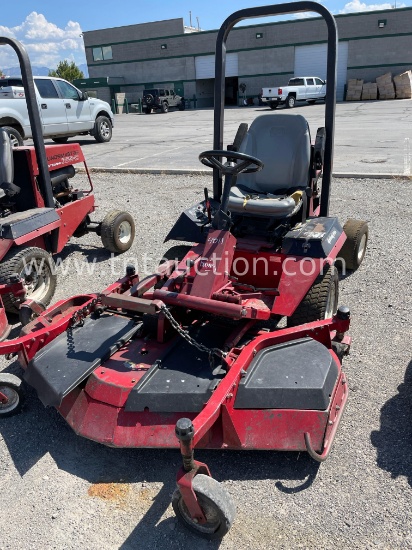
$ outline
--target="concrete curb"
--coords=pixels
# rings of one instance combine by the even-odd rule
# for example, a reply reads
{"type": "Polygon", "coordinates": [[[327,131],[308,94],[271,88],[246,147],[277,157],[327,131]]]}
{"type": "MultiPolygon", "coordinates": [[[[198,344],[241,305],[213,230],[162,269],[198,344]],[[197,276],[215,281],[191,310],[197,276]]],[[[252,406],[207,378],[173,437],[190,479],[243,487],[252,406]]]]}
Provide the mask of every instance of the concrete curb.
{"type": "MultiPolygon", "coordinates": [[[[177,175],[193,175],[197,176],[208,175],[212,173],[212,169],[201,169],[197,170],[193,169],[162,169],[140,168],[115,168],[93,167],[89,167],[89,173],[109,173],[132,174],[177,175]]],[[[333,172],[333,178],[358,179],[385,179],[408,180],[412,180],[412,174],[408,175],[384,173],[357,173],[333,172]]],[[[80,173],[84,173],[86,172],[84,168],[78,168],[76,171],[80,173]]]]}

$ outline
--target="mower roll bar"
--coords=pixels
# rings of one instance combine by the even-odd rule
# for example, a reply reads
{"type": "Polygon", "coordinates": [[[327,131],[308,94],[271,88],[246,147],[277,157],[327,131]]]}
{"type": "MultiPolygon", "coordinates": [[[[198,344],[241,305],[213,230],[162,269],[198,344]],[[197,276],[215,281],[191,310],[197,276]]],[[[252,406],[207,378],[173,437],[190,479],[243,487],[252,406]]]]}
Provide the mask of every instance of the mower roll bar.
{"type": "Polygon", "coordinates": [[[15,51],[18,57],[21,71],[25,96],[30,122],[39,171],[39,185],[46,207],[51,208],[55,208],[50,176],[48,167],[42,130],[42,124],[39,113],[31,65],[27,52],[21,43],[12,38],[0,36],[0,45],[10,45],[15,51]]]}
{"type": "MultiPolygon", "coordinates": [[[[322,5],[316,2],[306,0],[287,3],[249,8],[237,11],[230,15],[224,22],[219,30],[216,42],[216,52],[214,102],[214,141],[213,150],[223,150],[224,107],[225,89],[226,43],[229,32],[240,21],[251,18],[273,16],[301,12],[315,12],[322,16],[326,22],[328,31],[327,50],[327,84],[325,114],[326,142],[325,147],[320,212],[320,216],[328,216],[333,161],[334,127],[336,100],[336,69],[338,36],[335,19],[329,11],[322,5]]],[[[222,194],[222,180],[220,172],[215,168],[213,172],[213,198],[219,202],[222,194]]]]}

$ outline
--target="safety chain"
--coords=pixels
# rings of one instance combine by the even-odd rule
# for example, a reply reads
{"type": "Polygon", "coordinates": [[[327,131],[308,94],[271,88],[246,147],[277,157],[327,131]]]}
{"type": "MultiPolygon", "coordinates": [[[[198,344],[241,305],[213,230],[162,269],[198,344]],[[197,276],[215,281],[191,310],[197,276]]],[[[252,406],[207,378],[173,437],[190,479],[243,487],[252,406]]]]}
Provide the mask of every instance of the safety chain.
{"type": "Polygon", "coordinates": [[[166,305],[162,305],[160,309],[176,331],[191,345],[198,349],[199,351],[207,353],[209,356],[209,361],[212,369],[214,365],[213,355],[221,359],[226,357],[227,353],[226,353],[218,348],[209,348],[198,342],[194,338],[190,336],[189,332],[183,329],[171,314],[166,305]]]}
{"type": "Polygon", "coordinates": [[[74,327],[74,325],[78,323],[79,326],[83,326],[85,317],[91,313],[94,309],[98,302],[98,301],[97,297],[89,303],[84,307],[75,311],[72,316],[70,322],[70,327],[74,327]]]}

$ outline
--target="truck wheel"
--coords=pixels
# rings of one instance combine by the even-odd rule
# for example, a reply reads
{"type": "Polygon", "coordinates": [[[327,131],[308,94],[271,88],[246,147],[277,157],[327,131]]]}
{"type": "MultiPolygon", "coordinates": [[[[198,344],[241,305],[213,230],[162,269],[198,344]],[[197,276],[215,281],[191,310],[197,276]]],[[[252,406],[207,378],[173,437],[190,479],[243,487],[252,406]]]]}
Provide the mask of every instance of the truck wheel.
{"type": "Polygon", "coordinates": [[[295,106],[296,100],[295,96],[291,95],[289,95],[286,100],[286,107],[289,108],[293,108],[295,106]]]}
{"type": "Polygon", "coordinates": [[[68,139],[68,137],[60,137],[56,138],[52,138],[52,141],[59,144],[63,144],[67,143],[68,139]]]}
{"type": "Polygon", "coordinates": [[[167,102],[163,102],[161,106],[161,112],[163,113],[167,113],[168,111],[168,104],[167,102]]]}
{"type": "Polygon", "coordinates": [[[21,388],[22,382],[18,377],[8,373],[0,373],[0,418],[10,417],[19,413],[21,410],[24,399],[24,395],[21,388]]]}
{"type": "Polygon", "coordinates": [[[306,323],[331,318],[336,313],[337,309],[339,290],[339,282],[338,273],[336,267],[327,265],[325,268],[325,272],[319,275],[312,286],[295,311],[291,316],[287,318],[287,327],[293,327],[306,323]]]}
{"type": "Polygon", "coordinates": [[[94,135],[96,141],[101,142],[110,142],[112,135],[112,127],[111,122],[108,117],[104,116],[99,116],[96,120],[95,124],[94,135]]]}
{"type": "Polygon", "coordinates": [[[12,147],[16,147],[24,145],[23,144],[23,139],[20,133],[15,129],[11,127],[5,126],[1,127],[9,134],[12,145],[12,147]]]}
{"type": "Polygon", "coordinates": [[[184,111],[185,109],[185,101],[183,100],[179,103],[178,107],[179,111],[184,111]]]}
{"type": "Polygon", "coordinates": [[[145,108],[144,111],[146,114],[151,114],[152,110],[151,108],[145,108]]]}
{"type": "MultiPolygon", "coordinates": [[[[40,302],[46,306],[50,303],[55,291],[57,282],[56,266],[50,254],[41,248],[33,247],[19,248],[15,247],[6,255],[0,266],[0,284],[10,283],[17,278],[22,279],[26,290],[26,297],[40,302]]],[[[19,313],[19,300],[11,293],[3,295],[3,303],[6,310],[11,313],[19,313]]]]}
{"type": "Polygon", "coordinates": [[[114,253],[122,253],[128,250],[131,246],[133,242],[135,234],[135,224],[133,218],[129,213],[115,210],[108,213],[103,220],[101,224],[101,237],[104,248],[114,253]]]}

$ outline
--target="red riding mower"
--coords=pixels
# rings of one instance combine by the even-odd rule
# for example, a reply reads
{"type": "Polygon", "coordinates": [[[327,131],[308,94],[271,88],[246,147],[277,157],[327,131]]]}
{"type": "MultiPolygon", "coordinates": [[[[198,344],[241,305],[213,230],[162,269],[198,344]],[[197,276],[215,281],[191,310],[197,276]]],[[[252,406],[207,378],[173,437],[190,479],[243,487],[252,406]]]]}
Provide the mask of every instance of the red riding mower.
{"type": "MultiPolygon", "coordinates": [[[[74,296],[51,307],[24,327],[19,339],[0,345],[0,353],[17,354],[26,378],[44,404],[55,407],[78,435],[115,447],[180,448],[183,462],[171,504],[184,525],[204,538],[222,538],[234,521],[235,509],[228,493],[212,477],[207,465],[194,459],[194,449],[245,449],[307,451],[317,462],[327,459],[348,395],[347,380],[341,368],[342,357],[349,352],[349,308],[337,306],[339,281],[333,262],[339,256],[355,269],[363,259],[367,238],[367,224],[351,220],[347,235],[336,218],[328,217],[333,145],[337,32],[334,19],[325,7],[311,1],[246,9],[229,16],[218,33],[216,53],[215,122],[214,150],[202,153],[199,160],[214,169],[213,198],[206,199],[183,213],[167,237],[199,244],[171,249],[166,259],[155,274],[141,279],[131,265],[124,277],[99,293],[74,296]],[[301,115],[268,114],[258,117],[248,130],[243,124],[229,150],[222,150],[225,50],[227,35],[235,23],[246,18],[296,12],[313,10],[323,16],[329,28],[326,125],[318,131],[315,144],[311,145],[308,124],[301,115]],[[278,321],[286,316],[286,328],[279,328],[278,321]],[[323,169],[322,192],[319,178],[323,169]]],[[[19,388],[6,381],[1,386],[4,413],[19,409],[19,388]]]]}
{"type": "Polygon", "coordinates": [[[0,44],[9,44],[15,49],[20,61],[28,111],[33,135],[34,147],[27,146],[12,148],[9,134],[0,128],[0,340],[8,337],[9,327],[5,312],[20,313],[20,319],[24,325],[33,315],[42,312],[52,299],[56,286],[56,268],[52,255],[61,252],[71,237],[81,237],[91,230],[101,236],[105,248],[115,253],[121,253],[129,249],[133,241],[135,229],[132,217],[126,212],[112,211],[99,223],[90,221],[90,216],[95,210],[93,187],[81,149],[78,144],[44,146],[41,124],[29,59],[22,45],[13,39],[0,37],[0,44]],[[90,186],[87,190],[74,189],[69,181],[75,174],[74,164],[84,162],[90,186]]]}

